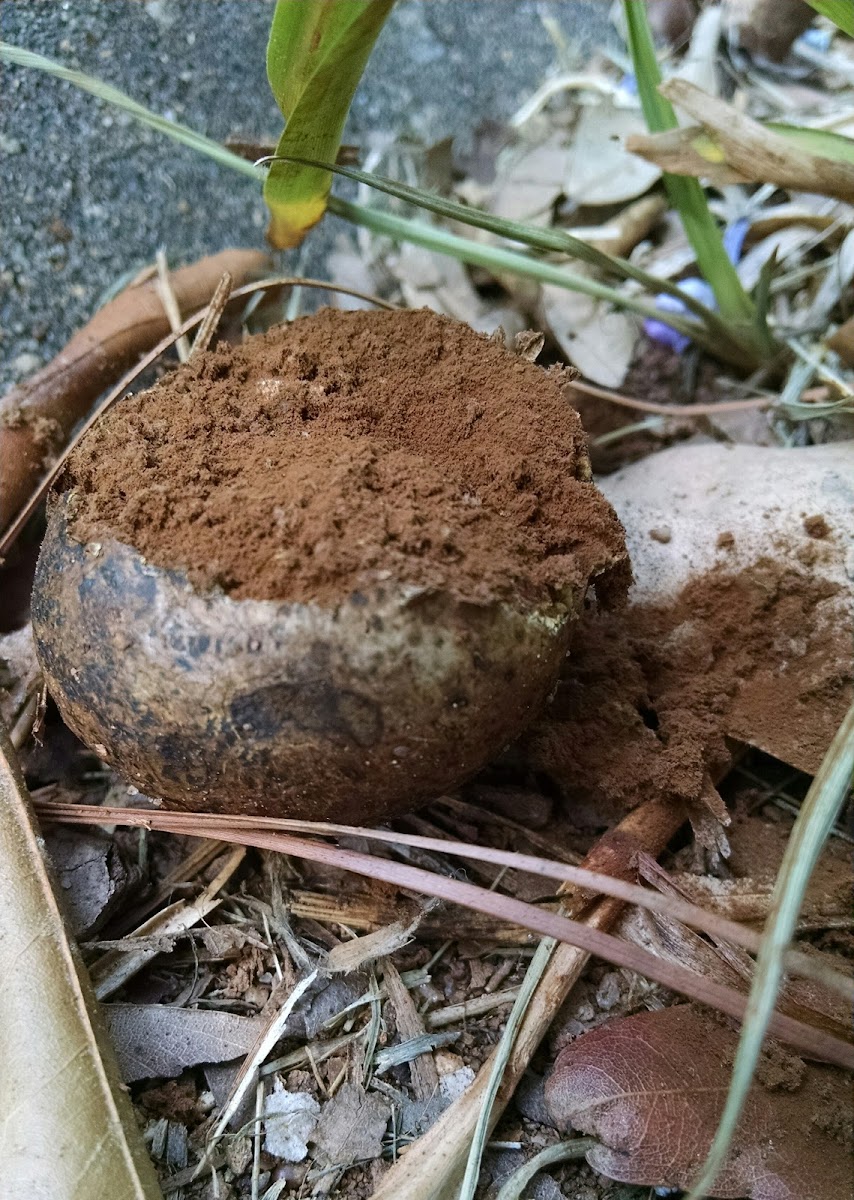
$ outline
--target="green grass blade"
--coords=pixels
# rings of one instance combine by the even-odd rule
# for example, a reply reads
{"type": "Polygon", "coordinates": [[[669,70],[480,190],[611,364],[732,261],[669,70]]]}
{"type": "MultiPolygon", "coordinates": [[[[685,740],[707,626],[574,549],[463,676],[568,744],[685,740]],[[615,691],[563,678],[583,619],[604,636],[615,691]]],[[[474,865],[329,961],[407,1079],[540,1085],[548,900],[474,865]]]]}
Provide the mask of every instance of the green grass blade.
{"type": "MultiPolygon", "coordinates": [[[[696,179],[664,173],[664,182],[672,204],[678,211],[701,273],[713,289],[722,317],[756,336],[755,313],[752,302],[742,286],[735,268],[727,256],[718,227],[706,201],[701,185],[696,179]]],[[[670,103],[658,91],[661,78],[646,10],[646,5],[638,0],[623,0],[628,40],[644,116],[651,132],[662,132],[677,127],[675,112],[670,103]]]]}
{"type": "Polygon", "coordinates": [[[854,38],[854,6],[850,0],[806,0],[817,13],[827,18],[843,32],[849,36],[854,38]]]}
{"type": "MultiPolygon", "coordinates": [[[[658,320],[663,316],[652,302],[619,291],[588,277],[577,275],[559,266],[517,252],[478,243],[416,220],[401,217],[369,207],[358,205],[331,195],[329,202],[329,211],[373,232],[444,254],[470,265],[483,267],[495,273],[510,272],[544,283],[552,284],[602,300],[619,308],[658,320]]],[[[720,354],[722,349],[698,322],[668,313],[666,321],[714,353],[720,354]]]]}
{"type": "MultiPolygon", "coordinates": [[[[275,11],[267,55],[268,76],[287,123],[277,148],[277,157],[283,160],[296,157],[335,161],[349,107],[379,32],[394,5],[392,0],[288,0],[279,0],[275,11]]],[[[309,229],[324,215],[332,178],[328,170],[302,165],[292,161],[274,161],[263,190],[272,217],[267,236],[276,248],[298,246],[309,229]]]]}
{"type": "Polygon", "coordinates": [[[833,131],[794,125],[783,122],[763,122],[765,127],[790,139],[798,146],[811,154],[824,157],[837,162],[854,163],[854,139],[848,137],[833,131]]]}
{"type": "Polygon", "coordinates": [[[669,281],[660,279],[623,258],[611,255],[563,231],[547,229],[495,216],[487,212],[409,185],[368,172],[330,162],[299,159],[368,186],[445,218],[487,231],[537,250],[566,254],[621,278],[637,281],[654,293],[664,292],[677,298],[709,328],[725,339],[731,338],[731,332],[720,316],[669,281]]]}
{"type": "Polygon", "coordinates": [[[234,154],[217,142],[187,127],[156,114],[115,87],[86,74],[66,67],[56,61],[25,49],[0,41],[0,61],[39,70],[70,83],[136,118],[144,124],[201,153],[221,164],[257,180],[264,174],[251,163],[234,154]]]}
{"type": "MultiPolygon", "coordinates": [[[[498,272],[505,271],[586,294],[642,316],[659,319],[661,315],[652,303],[637,297],[623,294],[612,288],[554,265],[536,260],[519,253],[482,245],[428,225],[331,196],[328,205],[330,211],[354,224],[399,241],[413,243],[464,262],[498,272]]],[[[215,141],[187,127],[162,117],[141,105],[117,89],[83,73],[68,69],[55,61],[0,41],[0,60],[40,70],[65,80],[128,113],[141,122],[225,166],[258,182],[265,178],[262,169],[227,150],[215,141]]],[[[667,322],[713,354],[741,367],[752,368],[757,363],[739,344],[711,334],[701,323],[669,313],[667,322]]]]}
{"type": "Polygon", "coordinates": [[[715,1179],[726,1158],[752,1082],[770,1017],[773,1011],[783,974],[783,957],[794,933],[807,884],[819,855],[847,797],[854,771],[854,708],[853,704],[835,736],[794,824],[774,888],[770,915],[765,928],[733,1069],[732,1081],[723,1114],[706,1162],[687,1200],[701,1200],[713,1187],[715,1179]]]}
{"type": "Polygon", "coordinates": [[[513,1047],[518,1032],[535,991],[542,979],[557,944],[553,938],[544,938],[539,943],[531,961],[496,1048],[492,1062],[489,1079],[473,1136],[463,1180],[456,1200],[473,1200],[478,1183],[483,1152],[489,1135],[492,1111],[513,1047]]]}

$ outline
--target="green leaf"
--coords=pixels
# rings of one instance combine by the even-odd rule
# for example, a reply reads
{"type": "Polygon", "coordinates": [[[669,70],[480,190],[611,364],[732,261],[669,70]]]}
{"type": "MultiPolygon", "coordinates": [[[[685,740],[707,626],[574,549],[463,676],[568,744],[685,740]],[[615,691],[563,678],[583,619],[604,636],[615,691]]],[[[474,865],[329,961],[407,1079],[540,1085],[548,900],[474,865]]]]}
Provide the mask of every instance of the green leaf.
{"type": "MultiPolygon", "coordinates": [[[[719,229],[708,207],[703,189],[696,179],[665,173],[664,182],[672,204],[678,211],[701,273],[713,289],[721,315],[727,320],[741,327],[747,336],[757,340],[759,336],[754,307],[725,251],[719,229]]],[[[640,0],[622,0],[628,34],[628,41],[644,115],[650,132],[663,132],[677,127],[677,120],[672,105],[658,90],[661,78],[645,6],[640,0]]]]}
{"type": "MultiPolygon", "coordinates": [[[[277,157],[299,157],[335,161],[350,104],[379,32],[391,10],[394,0],[277,0],[267,51],[267,71],[271,87],[287,123],[277,148],[277,157]]],[[[327,170],[284,162],[273,162],[263,192],[272,216],[267,238],[278,248],[295,247],[324,214],[332,177],[327,170]]]]}
{"type": "Polygon", "coordinates": [[[854,8],[850,0],[807,0],[811,7],[821,15],[827,18],[850,37],[854,37],[854,8]]]}

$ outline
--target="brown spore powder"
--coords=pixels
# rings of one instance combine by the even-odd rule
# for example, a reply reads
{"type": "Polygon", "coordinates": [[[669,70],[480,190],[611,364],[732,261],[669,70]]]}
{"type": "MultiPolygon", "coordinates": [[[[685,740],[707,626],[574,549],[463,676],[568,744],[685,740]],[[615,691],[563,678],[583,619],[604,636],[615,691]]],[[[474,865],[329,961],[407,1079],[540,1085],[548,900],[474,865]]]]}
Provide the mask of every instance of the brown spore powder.
{"type": "Polygon", "coordinates": [[[255,337],[199,355],[151,388],[118,403],[71,456],[60,485],[75,490],[71,535],[85,542],[113,535],[159,567],[183,569],[197,588],[221,588],[232,597],[333,603],[379,580],[449,590],[463,600],[484,604],[501,598],[531,604],[560,598],[567,586],[582,586],[593,575],[605,600],[622,594],[630,577],[621,525],[591,480],[584,432],[565,394],[566,373],[542,369],[512,353],[499,341],[428,310],[348,313],[327,309],[255,337]]]}

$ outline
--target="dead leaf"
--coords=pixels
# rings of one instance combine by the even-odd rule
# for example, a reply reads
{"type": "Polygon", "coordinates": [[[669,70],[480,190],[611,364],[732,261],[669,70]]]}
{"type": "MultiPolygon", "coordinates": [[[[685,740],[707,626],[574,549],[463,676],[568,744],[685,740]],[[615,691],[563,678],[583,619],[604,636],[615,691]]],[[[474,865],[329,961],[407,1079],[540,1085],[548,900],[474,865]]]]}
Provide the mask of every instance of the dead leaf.
{"type": "Polygon", "coordinates": [[[388,1101],[375,1092],[367,1093],[361,1084],[349,1082],[342,1085],[331,1101],[325,1104],[313,1140],[316,1146],[318,1162],[323,1165],[344,1168],[358,1161],[379,1158],[382,1152],[382,1140],[389,1120],[390,1112],[388,1101]]]}
{"type": "Polygon", "coordinates": [[[311,1094],[303,1092],[291,1092],[279,1087],[264,1098],[264,1126],[265,1132],[264,1149],[270,1154],[289,1162],[302,1162],[308,1154],[307,1142],[311,1139],[317,1125],[321,1110],[319,1103],[311,1094]]]}
{"type": "Polygon", "coordinates": [[[552,285],[544,285],[541,290],[540,316],[567,358],[585,377],[602,386],[616,388],[623,383],[633,356],[638,334],[638,323],[629,313],[616,311],[602,301],[552,285]]]}
{"type": "MultiPolygon", "coordinates": [[[[726,1099],[737,1033],[692,1006],[683,1005],[608,1022],[564,1048],[545,1087],[546,1104],[558,1129],[576,1129],[595,1136],[601,1143],[586,1154],[590,1166],[613,1179],[638,1184],[688,1188],[705,1159],[726,1099]]],[[[788,1058],[781,1090],[770,1090],[758,1083],[752,1090],[729,1157],[713,1191],[720,1198],[748,1197],[752,1200],[851,1200],[849,1150],[838,1137],[850,1093],[850,1080],[841,1070],[806,1066],[788,1058]]]]}
{"type": "Polygon", "coordinates": [[[68,919],[75,936],[79,939],[91,938],[106,922],[137,883],[139,872],[127,868],[113,839],[97,831],[84,831],[58,826],[47,830],[43,839],[59,884],[68,919]]]}
{"type": "Polygon", "coordinates": [[[624,139],[644,131],[646,127],[642,115],[636,110],[617,107],[609,97],[583,108],[574,132],[572,152],[568,159],[563,189],[568,198],[579,205],[608,205],[632,200],[646,192],[660,177],[661,169],[655,164],[644,161],[625,147],[624,139]]]}
{"type": "Polygon", "coordinates": [[[84,969],[66,931],[44,863],[26,789],[4,730],[0,725],[0,966],[0,1110],[3,1114],[0,1165],[5,1195],[33,1200],[85,1200],[93,1196],[109,1196],[121,1200],[159,1200],[161,1194],[84,969]]]}
{"type": "Polygon", "coordinates": [[[775,184],[779,187],[854,200],[854,163],[840,161],[809,152],[802,144],[759,123],[730,105],[683,80],[673,78],[660,86],[662,94],[701,125],[706,135],[696,128],[651,135],[629,137],[627,147],[631,152],[672,171],[704,177],[715,183],[747,181],[775,184]]]}
{"type": "Polygon", "coordinates": [[[242,1017],[226,1012],[203,1009],[189,1009],[166,1005],[119,1004],[104,1005],[103,1009],[124,1080],[129,1083],[148,1078],[175,1078],[186,1068],[200,1064],[227,1062],[246,1054],[254,1043],[264,1023],[258,1018],[242,1017]]]}
{"type": "Polygon", "coordinates": [[[401,247],[398,255],[388,260],[386,265],[398,281],[404,300],[410,308],[427,307],[466,323],[480,332],[491,333],[501,327],[510,338],[523,329],[524,323],[518,312],[509,306],[498,306],[485,303],[477,292],[463,264],[454,259],[407,243],[401,247]]]}
{"type": "Polygon", "coordinates": [[[569,151],[563,133],[557,132],[540,144],[525,149],[521,152],[514,150],[508,166],[501,170],[488,205],[494,214],[505,219],[537,224],[550,222],[552,208],[562,192],[569,151]]]}

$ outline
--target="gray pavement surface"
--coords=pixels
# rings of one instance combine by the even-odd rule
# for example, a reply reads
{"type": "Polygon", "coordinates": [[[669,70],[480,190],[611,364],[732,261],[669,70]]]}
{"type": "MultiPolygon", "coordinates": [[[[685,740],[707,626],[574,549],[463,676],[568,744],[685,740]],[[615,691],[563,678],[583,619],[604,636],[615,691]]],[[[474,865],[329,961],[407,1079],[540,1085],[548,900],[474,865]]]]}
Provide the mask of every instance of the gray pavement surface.
{"type": "MultiPolygon", "coordinates": [[[[67,83],[22,68],[5,67],[0,78],[0,162],[3,184],[0,236],[0,389],[46,362],[93,312],[103,294],[125,273],[151,261],[161,245],[175,264],[233,245],[263,245],[266,214],[258,187],[176,144],[67,83]]],[[[4,0],[0,7],[0,37],[111,82],[145,105],[214,137],[276,138],[282,123],[265,79],[264,54],[273,0],[4,0]]],[[[583,51],[607,38],[609,5],[603,0],[400,0],[379,39],[351,111],[346,140],[359,144],[378,133],[413,136],[429,144],[448,135],[464,138],[482,119],[506,119],[543,79],[556,57],[541,16],[554,18],[568,39],[583,51]]],[[[310,237],[309,264],[322,272],[323,256],[342,224],[329,217],[310,237]]]]}

